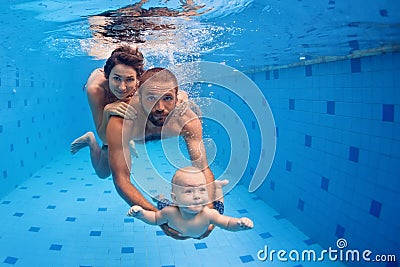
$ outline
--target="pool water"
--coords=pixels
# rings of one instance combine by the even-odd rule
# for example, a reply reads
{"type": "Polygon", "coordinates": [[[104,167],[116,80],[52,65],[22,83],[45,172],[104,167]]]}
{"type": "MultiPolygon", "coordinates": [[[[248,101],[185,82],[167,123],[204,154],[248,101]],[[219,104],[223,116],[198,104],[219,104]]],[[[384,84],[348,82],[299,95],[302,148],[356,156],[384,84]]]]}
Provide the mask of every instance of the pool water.
{"type": "MultiPolygon", "coordinates": [[[[400,17],[398,1],[266,1],[238,0],[204,1],[203,16],[149,17],[145,26],[161,25],[161,30],[142,30],[139,36],[144,43],[137,43],[146,57],[146,69],[154,66],[171,67],[194,61],[209,61],[232,67],[259,89],[260,96],[246,86],[239,87],[249,92],[239,95],[229,88],[207,82],[190,93],[196,97],[208,97],[232,109],[234,117],[218,110],[211,110],[223,119],[206,118],[203,123],[208,152],[215,152],[218,158],[210,166],[218,178],[230,162],[246,165],[243,175],[235,172],[228,174],[241,181],[225,196],[226,215],[251,217],[255,223],[255,229],[236,233],[216,229],[204,240],[176,241],[164,235],[158,228],[124,216],[129,208],[116,192],[111,178],[102,180],[95,175],[86,149],[71,157],[68,145],[77,137],[94,128],[86,97],[82,87],[91,71],[104,65],[104,60],[120,41],[100,34],[101,24],[108,20],[116,33],[125,27],[104,15],[105,11],[124,11],[131,0],[112,1],[102,0],[41,1],[9,0],[1,2],[0,83],[0,265],[5,266],[340,266],[398,266],[400,254],[400,203],[398,199],[400,192],[400,17]],[[260,143],[265,118],[256,114],[259,107],[265,112],[267,105],[271,109],[275,125],[269,133],[276,137],[276,153],[269,173],[254,194],[247,191],[260,162],[274,143],[260,143]],[[297,253],[315,251],[318,255],[329,248],[342,251],[372,251],[372,256],[387,256],[385,261],[377,262],[331,259],[325,254],[324,261],[290,260],[297,253]],[[246,139],[230,144],[240,134],[246,135],[246,139]],[[230,154],[236,148],[244,148],[237,153],[230,154]]],[[[146,196],[161,193],[168,194],[169,187],[160,185],[154,175],[169,179],[174,171],[170,164],[160,160],[165,158],[157,148],[151,150],[151,161],[142,156],[134,160],[132,182],[142,187],[146,196]]],[[[173,10],[184,11],[181,1],[150,1],[143,1],[142,8],[169,6],[173,10]]]]}

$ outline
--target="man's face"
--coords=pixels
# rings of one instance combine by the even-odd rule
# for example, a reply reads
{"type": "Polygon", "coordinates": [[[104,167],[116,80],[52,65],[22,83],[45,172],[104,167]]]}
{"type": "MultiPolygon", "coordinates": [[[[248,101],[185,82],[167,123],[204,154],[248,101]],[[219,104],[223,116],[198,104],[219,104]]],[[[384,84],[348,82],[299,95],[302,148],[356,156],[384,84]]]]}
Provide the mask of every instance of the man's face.
{"type": "Polygon", "coordinates": [[[170,112],[172,112],[176,105],[177,101],[177,86],[175,82],[169,81],[158,81],[149,81],[142,85],[141,92],[141,104],[145,112],[148,116],[149,121],[156,126],[163,126],[170,112]]]}

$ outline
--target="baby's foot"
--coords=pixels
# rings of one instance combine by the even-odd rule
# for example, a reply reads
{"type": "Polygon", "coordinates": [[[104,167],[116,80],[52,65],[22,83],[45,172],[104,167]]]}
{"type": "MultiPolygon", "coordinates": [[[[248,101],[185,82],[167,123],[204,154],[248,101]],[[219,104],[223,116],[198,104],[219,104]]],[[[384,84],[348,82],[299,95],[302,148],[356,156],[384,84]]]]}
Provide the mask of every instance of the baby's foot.
{"type": "Polygon", "coordinates": [[[74,154],[78,152],[81,149],[87,146],[90,146],[91,143],[96,142],[93,132],[88,132],[76,139],[71,143],[70,150],[72,154],[74,154]]]}

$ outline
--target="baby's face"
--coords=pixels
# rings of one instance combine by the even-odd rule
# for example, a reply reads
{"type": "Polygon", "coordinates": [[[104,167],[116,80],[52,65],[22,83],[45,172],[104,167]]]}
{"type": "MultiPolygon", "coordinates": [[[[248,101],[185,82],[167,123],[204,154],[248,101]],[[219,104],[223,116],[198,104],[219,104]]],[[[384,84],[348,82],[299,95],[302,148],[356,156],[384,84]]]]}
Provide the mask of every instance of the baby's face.
{"type": "Polygon", "coordinates": [[[208,194],[206,186],[206,181],[204,175],[200,172],[198,173],[188,173],[180,174],[177,183],[174,187],[173,194],[174,192],[174,201],[178,204],[180,208],[188,212],[193,213],[198,213],[203,209],[204,205],[208,203],[208,194]]]}

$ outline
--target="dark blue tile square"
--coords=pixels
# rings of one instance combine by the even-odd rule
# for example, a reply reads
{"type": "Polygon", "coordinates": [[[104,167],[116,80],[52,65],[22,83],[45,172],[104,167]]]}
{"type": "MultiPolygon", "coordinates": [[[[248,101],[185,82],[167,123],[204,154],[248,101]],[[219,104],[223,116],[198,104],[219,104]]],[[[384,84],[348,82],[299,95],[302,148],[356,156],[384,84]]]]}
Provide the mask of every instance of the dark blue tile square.
{"type": "Polygon", "coordinates": [[[261,233],[260,236],[261,238],[266,239],[272,237],[272,235],[268,232],[264,232],[266,233],[261,233]]]}
{"type": "Polygon", "coordinates": [[[63,189],[58,192],[63,193],[67,193],[69,191],[65,189],[63,189]]]}
{"type": "Polygon", "coordinates": [[[49,250],[60,251],[62,249],[62,245],[56,244],[52,244],[49,249],[49,250]]]}
{"type": "Polygon", "coordinates": [[[382,205],[383,204],[375,200],[372,200],[370,205],[370,209],[369,213],[374,216],[378,218],[379,218],[382,205]]]}
{"type": "Polygon", "coordinates": [[[270,71],[265,71],[265,78],[266,80],[270,80],[270,71]]]}
{"type": "Polygon", "coordinates": [[[349,46],[351,49],[351,51],[359,50],[359,42],[356,40],[352,40],[348,42],[349,46]]]}
{"type": "Polygon", "coordinates": [[[107,211],[107,208],[98,208],[98,211],[107,211]]]}
{"type": "Polygon", "coordinates": [[[303,200],[299,199],[298,202],[298,206],[297,207],[300,211],[304,211],[304,206],[305,204],[303,200]]]}
{"type": "Polygon", "coordinates": [[[351,71],[352,73],[356,73],[361,72],[361,58],[354,58],[350,60],[351,67],[351,71]]]}
{"type": "Polygon", "coordinates": [[[15,212],[13,216],[18,217],[22,217],[24,214],[25,213],[17,212],[16,213],[15,212]]]}
{"type": "Polygon", "coordinates": [[[393,122],[394,120],[394,105],[392,104],[383,104],[382,111],[382,120],[384,121],[393,122]]]}
{"type": "Polygon", "coordinates": [[[321,189],[326,190],[324,191],[328,191],[329,183],[329,179],[325,178],[327,177],[322,177],[321,180],[321,189]]]}
{"type": "Polygon", "coordinates": [[[358,162],[359,158],[359,148],[351,146],[349,149],[349,160],[354,162],[358,162]]]}
{"type": "Polygon", "coordinates": [[[163,265],[160,267],[175,267],[175,265],[163,265]]]}
{"type": "Polygon", "coordinates": [[[18,260],[19,259],[14,257],[8,256],[3,262],[3,263],[10,264],[14,265],[18,260]]]}
{"type": "Polygon", "coordinates": [[[2,203],[3,205],[7,205],[11,203],[11,201],[3,201],[2,203]]]}
{"type": "Polygon", "coordinates": [[[273,70],[273,75],[274,79],[279,79],[279,70],[273,70]]]}
{"type": "Polygon", "coordinates": [[[310,147],[311,147],[312,139],[313,138],[309,135],[305,135],[305,146],[310,147]]]}
{"type": "Polygon", "coordinates": [[[384,17],[388,17],[388,13],[387,9],[382,9],[379,11],[381,16],[384,17]]]}
{"type": "Polygon", "coordinates": [[[101,236],[101,231],[91,231],[90,234],[90,236],[101,236]]]}
{"type": "Polygon", "coordinates": [[[338,224],[337,224],[336,228],[335,235],[337,238],[342,238],[344,237],[345,229],[344,227],[338,224]]]}
{"type": "Polygon", "coordinates": [[[77,198],[77,201],[79,202],[83,202],[87,199],[83,198],[77,198]]]}
{"type": "Polygon", "coordinates": [[[270,189],[273,191],[275,191],[275,183],[276,182],[272,181],[270,183],[270,189]]]}
{"type": "Polygon", "coordinates": [[[305,68],[305,76],[308,76],[306,77],[311,76],[312,76],[312,65],[306,65],[305,68]]]}
{"type": "Polygon", "coordinates": [[[240,209],[238,210],[237,210],[239,214],[244,214],[249,212],[245,209],[240,209]]]}
{"type": "Polygon", "coordinates": [[[57,207],[54,205],[49,205],[48,204],[47,209],[54,209],[57,207]]]}
{"type": "Polygon", "coordinates": [[[282,215],[280,214],[276,215],[273,217],[278,220],[286,218],[282,215]]]}
{"type": "Polygon", "coordinates": [[[206,249],[207,247],[206,243],[195,243],[194,245],[197,250],[200,249],[206,249]]]}
{"type": "Polygon", "coordinates": [[[289,99],[289,110],[294,110],[295,108],[295,99],[289,99]]]}
{"type": "Polygon", "coordinates": [[[292,171],[292,162],[290,161],[286,161],[286,170],[290,172],[292,171]]]}
{"type": "Polygon", "coordinates": [[[159,230],[157,231],[156,232],[156,236],[165,236],[165,233],[163,231],[159,230]]]}
{"type": "Polygon", "coordinates": [[[41,196],[35,195],[33,196],[32,197],[32,198],[37,199],[41,198],[39,197],[41,196]]]}
{"type": "Polygon", "coordinates": [[[75,222],[76,221],[76,217],[67,217],[65,221],[70,222],[75,222]]]}
{"type": "Polygon", "coordinates": [[[311,239],[308,239],[303,242],[309,246],[317,243],[315,242],[317,241],[315,241],[311,239]]]}
{"type": "Polygon", "coordinates": [[[125,218],[124,221],[124,223],[133,223],[134,222],[134,218],[125,218]]]}
{"type": "Polygon", "coordinates": [[[334,115],[335,113],[335,101],[327,101],[327,114],[334,115]]]}
{"type": "Polygon", "coordinates": [[[245,256],[240,256],[240,261],[241,259],[242,263],[246,263],[254,261],[254,258],[250,255],[243,255],[245,256]]]}
{"type": "Polygon", "coordinates": [[[111,192],[111,190],[106,190],[102,193],[106,194],[110,194],[111,192]]]}
{"type": "Polygon", "coordinates": [[[39,232],[40,230],[40,228],[38,227],[30,227],[29,231],[32,232],[39,232]]]}
{"type": "Polygon", "coordinates": [[[134,247],[122,247],[121,249],[121,253],[124,254],[134,253],[134,247]]]}

